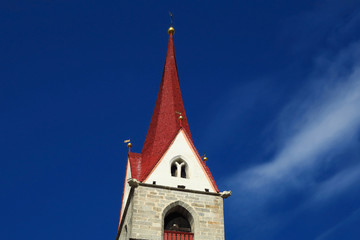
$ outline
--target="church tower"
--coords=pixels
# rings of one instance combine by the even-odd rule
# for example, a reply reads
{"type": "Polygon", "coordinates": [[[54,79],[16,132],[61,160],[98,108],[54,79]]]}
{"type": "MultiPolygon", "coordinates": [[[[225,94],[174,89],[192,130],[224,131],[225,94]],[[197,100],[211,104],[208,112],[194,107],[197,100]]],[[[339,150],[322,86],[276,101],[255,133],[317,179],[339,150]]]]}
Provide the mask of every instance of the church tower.
{"type": "Polygon", "coordinates": [[[163,73],[154,111],[141,153],[131,153],[131,143],[127,144],[129,148],[119,224],[116,240],[224,240],[224,232],[223,199],[231,195],[230,191],[220,192],[212,175],[206,164],[206,157],[201,158],[194,145],[183,103],[178,76],[173,39],[174,28],[170,27],[168,31],[169,35],[168,46],[163,73]]]}

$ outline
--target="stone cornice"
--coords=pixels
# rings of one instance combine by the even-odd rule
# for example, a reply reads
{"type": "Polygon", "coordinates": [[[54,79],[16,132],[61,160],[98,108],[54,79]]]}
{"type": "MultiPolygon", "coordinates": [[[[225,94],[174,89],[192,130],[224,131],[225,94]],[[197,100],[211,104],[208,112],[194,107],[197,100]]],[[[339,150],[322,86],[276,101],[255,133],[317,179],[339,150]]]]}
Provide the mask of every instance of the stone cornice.
{"type": "Polygon", "coordinates": [[[176,188],[167,186],[152,184],[143,183],[139,183],[139,186],[149,187],[165,189],[170,190],[185,192],[201,194],[217,196],[221,196],[221,194],[220,193],[208,192],[196,190],[186,189],[180,188],[176,188]]]}

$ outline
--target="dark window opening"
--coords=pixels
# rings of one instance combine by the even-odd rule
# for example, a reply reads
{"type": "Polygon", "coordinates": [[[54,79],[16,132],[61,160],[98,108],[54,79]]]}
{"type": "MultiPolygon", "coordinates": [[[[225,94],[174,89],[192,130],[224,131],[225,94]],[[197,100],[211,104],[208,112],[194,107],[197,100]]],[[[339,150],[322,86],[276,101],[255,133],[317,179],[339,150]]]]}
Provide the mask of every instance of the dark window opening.
{"type": "Polygon", "coordinates": [[[185,232],[191,232],[191,226],[188,220],[181,214],[177,212],[172,212],[174,213],[171,213],[165,217],[164,228],[166,230],[176,231],[185,232]]]}
{"type": "Polygon", "coordinates": [[[181,178],[186,178],[186,171],[185,166],[184,164],[181,168],[181,178]]]}
{"type": "Polygon", "coordinates": [[[185,189],[185,186],[183,185],[179,185],[176,187],[183,189],[185,189]]]}
{"type": "Polygon", "coordinates": [[[205,188],[205,192],[209,192],[209,189],[205,188]]]}
{"type": "Polygon", "coordinates": [[[153,181],[153,184],[156,185],[156,181],[153,181]]]}
{"type": "Polygon", "coordinates": [[[171,176],[172,176],[176,177],[177,175],[177,168],[176,164],[172,164],[171,169],[171,176]]]}
{"type": "Polygon", "coordinates": [[[193,240],[194,235],[193,230],[194,232],[194,219],[188,210],[183,207],[179,205],[176,205],[168,211],[164,217],[164,240],[193,240]]]}

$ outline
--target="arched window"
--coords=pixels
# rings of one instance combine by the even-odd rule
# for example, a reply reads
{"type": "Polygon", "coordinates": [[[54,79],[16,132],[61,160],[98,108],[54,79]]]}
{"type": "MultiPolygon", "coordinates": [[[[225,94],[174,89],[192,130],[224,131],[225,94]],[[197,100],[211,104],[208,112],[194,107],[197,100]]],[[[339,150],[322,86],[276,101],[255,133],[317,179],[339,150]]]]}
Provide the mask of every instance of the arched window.
{"type": "Polygon", "coordinates": [[[164,218],[164,240],[175,240],[180,239],[189,240],[193,240],[192,224],[194,223],[194,220],[192,216],[184,207],[177,205],[171,209],[167,212],[164,218]]]}
{"type": "Polygon", "coordinates": [[[188,170],[188,166],[186,162],[185,161],[181,159],[176,159],[178,160],[173,161],[171,165],[171,176],[175,177],[188,178],[189,178],[188,170]]]}

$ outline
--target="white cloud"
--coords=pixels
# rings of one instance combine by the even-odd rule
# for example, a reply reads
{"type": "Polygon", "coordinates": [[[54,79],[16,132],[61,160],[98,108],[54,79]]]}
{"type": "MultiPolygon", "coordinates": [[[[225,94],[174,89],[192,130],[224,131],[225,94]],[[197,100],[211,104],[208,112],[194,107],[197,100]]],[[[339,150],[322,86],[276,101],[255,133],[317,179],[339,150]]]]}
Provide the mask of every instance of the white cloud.
{"type": "Polygon", "coordinates": [[[315,191],[315,193],[312,197],[310,201],[311,204],[316,203],[321,203],[335,196],[339,195],[343,192],[347,190],[354,184],[359,182],[360,178],[360,166],[353,166],[346,169],[334,175],[333,177],[318,185],[315,191]]]}
{"type": "MultiPolygon", "coordinates": [[[[332,17],[332,21],[324,21],[331,25],[339,24],[333,28],[324,27],[322,23],[312,24],[321,18],[315,11],[309,20],[310,25],[304,25],[302,19],[298,20],[304,28],[301,38],[297,38],[294,45],[297,53],[304,51],[319,51],[316,40],[327,36],[329,41],[323,49],[329,49],[324,55],[316,60],[312,75],[304,80],[305,86],[284,105],[283,110],[274,121],[270,123],[266,132],[271,140],[268,145],[272,147],[269,152],[259,149],[266,157],[261,165],[257,162],[252,167],[240,170],[227,178],[223,184],[233,190],[233,196],[225,203],[231,211],[231,216],[235,225],[244,230],[247,239],[277,239],[280,229],[286,232],[294,227],[289,224],[298,223],[299,218],[316,217],[316,213],[320,214],[328,210],[342,198],[350,199],[356,196],[349,195],[359,188],[358,183],[360,179],[359,150],[360,118],[360,42],[350,45],[339,52],[339,48],[345,42],[353,41],[355,29],[359,24],[359,10],[343,22],[339,22],[336,16],[332,17]],[[344,154],[350,158],[341,158],[344,154]],[[343,41],[346,36],[349,41],[343,41]],[[267,157],[270,153],[274,155],[267,157]]],[[[337,217],[317,226],[312,226],[319,231],[325,231],[318,239],[325,239],[348,224],[348,220],[337,217]]],[[[305,225],[297,227],[304,230],[310,227],[305,225]]],[[[351,219],[359,218],[358,211],[351,219]]],[[[295,34],[290,30],[291,39],[295,34]]],[[[288,21],[293,29],[293,21],[288,21]]],[[[260,110],[265,106],[254,104],[259,106],[260,110]]],[[[344,209],[344,216],[349,213],[344,209]]],[[[273,96],[266,94],[269,99],[273,96]]]]}
{"type": "MultiPolygon", "coordinates": [[[[327,65],[327,71],[313,80],[313,84],[307,88],[285,107],[283,114],[277,119],[281,134],[277,140],[279,144],[279,149],[273,159],[264,164],[255,166],[247,170],[240,172],[229,178],[230,186],[237,191],[247,192],[249,198],[253,197],[265,202],[268,197],[280,197],[290,189],[299,188],[306,188],[310,185],[317,186],[318,193],[329,198],[337,192],[337,188],[341,189],[351,184],[357,179],[355,171],[352,178],[345,174],[337,174],[331,182],[335,181],[339,184],[333,184],[331,192],[327,184],[322,185],[314,180],[316,173],[321,170],[325,157],[340,151],[356,138],[357,132],[360,126],[360,66],[358,56],[360,56],[360,44],[355,44],[339,54],[335,61],[327,65]]],[[[319,63],[329,63],[323,59],[319,63]]]]}

